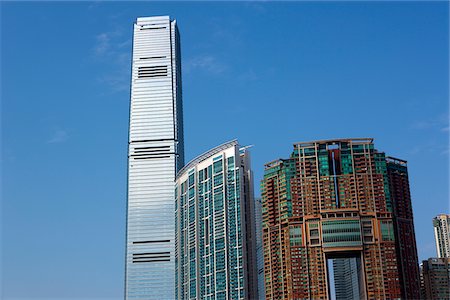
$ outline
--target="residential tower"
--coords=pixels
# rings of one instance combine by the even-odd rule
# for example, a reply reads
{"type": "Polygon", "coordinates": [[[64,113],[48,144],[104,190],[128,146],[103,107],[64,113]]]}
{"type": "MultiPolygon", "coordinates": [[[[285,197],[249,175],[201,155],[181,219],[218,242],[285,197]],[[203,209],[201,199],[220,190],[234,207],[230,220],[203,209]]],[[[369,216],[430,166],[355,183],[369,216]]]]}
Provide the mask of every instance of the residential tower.
{"type": "Polygon", "coordinates": [[[450,257],[450,215],[446,214],[441,214],[433,218],[433,224],[435,237],[436,247],[437,253],[439,258],[450,257]]]}
{"type": "Polygon", "coordinates": [[[411,209],[405,161],[387,157],[384,153],[376,150],[371,138],[326,140],[296,143],[290,158],[277,160],[266,164],[261,189],[263,208],[263,234],[266,299],[324,299],[332,297],[333,293],[340,298],[393,299],[407,296],[404,286],[406,281],[413,290],[411,294],[420,295],[418,266],[414,233],[412,226],[412,212],[396,216],[396,207],[411,209]],[[399,232],[406,232],[410,235],[403,239],[398,237],[399,232]],[[405,229],[397,230],[397,223],[405,223],[405,229]],[[400,182],[392,183],[392,178],[396,178],[400,182]],[[403,272],[410,269],[414,271],[410,273],[403,272]]]}
{"type": "Polygon", "coordinates": [[[254,224],[254,205],[252,172],[250,168],[250,158],[248,149],[239,147],[237,141],[232,141],[214,148],[192,160],[178,173],[175,186],[176,204],[175,208],[176,230],[176,249],[175,253],[176,285],[176,299],[255,299],[257,295],[256,248],[254,224]]]}

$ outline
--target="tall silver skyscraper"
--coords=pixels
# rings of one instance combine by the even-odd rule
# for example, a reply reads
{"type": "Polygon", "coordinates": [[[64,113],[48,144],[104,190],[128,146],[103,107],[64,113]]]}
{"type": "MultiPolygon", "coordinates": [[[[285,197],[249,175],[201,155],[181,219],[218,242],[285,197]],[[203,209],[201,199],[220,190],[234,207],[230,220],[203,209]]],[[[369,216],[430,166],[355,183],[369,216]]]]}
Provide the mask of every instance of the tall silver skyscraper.
{"type": "Polygon", "coordinates": [[[129,136],[128,163],[128,193],[125,299],[171,299],[175,298],[174,243],[175,235],[174,216],[175,208],[174,181],[176,173],[184,164],[180,48],[179,35],[176,23],[166,16],[138,18],[134,28],[129,136]]]}

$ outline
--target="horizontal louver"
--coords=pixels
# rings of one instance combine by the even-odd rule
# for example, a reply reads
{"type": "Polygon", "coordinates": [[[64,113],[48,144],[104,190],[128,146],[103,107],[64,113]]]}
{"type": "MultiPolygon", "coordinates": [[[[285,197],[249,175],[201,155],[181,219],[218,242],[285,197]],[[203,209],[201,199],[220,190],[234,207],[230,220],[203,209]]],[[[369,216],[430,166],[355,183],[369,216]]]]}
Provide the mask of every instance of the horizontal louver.
{"type": "Polygon", "coordinates": [[[171,241],[169,240],[150,240],[148,241],[136,241],[132,243],[135,244],[141,244],[156,243],[168,243],[171,241]]]}
{"type": "Polygon", "coordinates": [[[143,60],[154,59],[164,59],[168,57],[165,56],[155,56],[151,57],[140,57],[139,59],[143,60]]]}
{"type": "Polygon", "coordinates": [[[164,261],[170,261],[170,252],[151,252],[147,253],[137,253],[133,254],[133,263],[157,262],[164,261]]]}
{"type": "Polygon", "coordinates": [[[138,67],[138,78],[143,78],[162,77],[166,77],[168,73],[167,66],[144,66],[142,67],[138,67]]]}
{"type": "Polygon", "coordinates": [[[168,155],[172,154],[176,154],[170,150],[170,146],[146,146],[144,147],[134,147],[130,155],[134,160],[141,159],[163,158],[171,157],[168,155]]]}
{"type": "Polygon", "coordinates": [[[168,27],[161,26],[157,27],[141,26],[140,30],[154,30],[161,29],[165,29],[168,27]]]}

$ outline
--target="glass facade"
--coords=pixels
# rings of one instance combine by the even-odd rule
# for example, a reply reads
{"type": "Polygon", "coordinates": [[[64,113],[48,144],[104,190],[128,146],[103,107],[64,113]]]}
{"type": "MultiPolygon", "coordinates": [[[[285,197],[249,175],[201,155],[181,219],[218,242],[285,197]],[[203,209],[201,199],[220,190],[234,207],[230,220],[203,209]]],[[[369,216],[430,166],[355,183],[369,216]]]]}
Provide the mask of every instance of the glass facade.
{"type": "Polygon", "coordinates": [[[347,220],[322,221],[322,231],[323,247],[336,247],[355,246],[362,245],[361,233],[360,224],[359,220],[351,220],[345,219],[347,220]]]}
{"type": "Polygon", "coordinates": [[[179,36],[175,20],[171,21],[168,16],[138,18],[134,26],[130,115],[128,161],[127,228],[125,294],[125,299],[173,299],[175,295],[174,290],[175,269],[174,259],[175,241],[173,186],[177,170],[183,166],[183,128],[182,115],[179,36]]]}
{"type": "Polygon", "coordinates": [[[353,300],[364,299],[364,295],[360,289],[360,285],[362,288],[362,277],[361,262],[360,257],[349,257],[345,258],[338,258],[332,259],[332,270],[334,279],[335,295],[335,300],[353,300]]]}
{"type": "Polygon", "coordinates": [[[213,149],[194,160],[181,170],[177,176],[175,191],[176,195],[176,250],[175,254],[176,270],[176,299],[248,299],[253,292],[254,285],[249,281],[253,280],[256,266],[255,255],[247,255],[255,250],[255,237],[252,226],[245,228],[246,221],[253,222],[253,202],[248,156],[248,150],[240,153],[237,142],[233,141],[213,149]]]}

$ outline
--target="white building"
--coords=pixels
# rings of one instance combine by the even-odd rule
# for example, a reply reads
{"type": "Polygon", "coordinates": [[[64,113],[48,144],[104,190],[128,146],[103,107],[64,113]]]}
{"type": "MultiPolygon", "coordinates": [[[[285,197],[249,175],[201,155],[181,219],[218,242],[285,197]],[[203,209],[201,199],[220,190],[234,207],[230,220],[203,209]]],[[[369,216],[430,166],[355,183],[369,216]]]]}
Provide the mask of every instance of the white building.
{"type": "Polygon", "coordinates": [[[138,18],[134,26],[129,137],[128,162],[128,188],[125,299],[175,299],[174,244],[175,232],[174,223],[174,193],[173,186],[176,173],[184,164],[182,108],[181,89],[181,69],[179,35],[175,21],[171,21],[168,16],[138,18]]]}
{"type": "Polygon", "coordinates": [[[441,214],[433,218],[433,223],[435,235],[435,239],[438,257],[441,258],[446,257],[450,257],[450,215],[441,214]]]}

